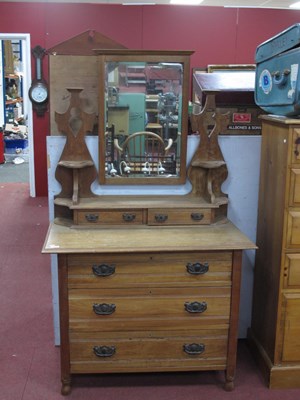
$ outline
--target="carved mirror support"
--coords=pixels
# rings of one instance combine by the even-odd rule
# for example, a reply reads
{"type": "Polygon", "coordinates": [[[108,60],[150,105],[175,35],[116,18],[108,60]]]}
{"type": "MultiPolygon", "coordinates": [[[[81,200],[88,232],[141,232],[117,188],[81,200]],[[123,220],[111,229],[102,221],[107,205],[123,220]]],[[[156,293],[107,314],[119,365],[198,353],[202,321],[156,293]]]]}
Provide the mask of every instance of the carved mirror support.
{"type": "Polygon", "coordinates": [[[215,203],[218,198],[227,196],[221,191],[221,186],[228,176],[228,170],[219,145],[218,138],[219,133],[228,125],[229,118],[229,114],[221,114],[216,112],[215,99],[215,94],[207,94],[206,101],[203,110],[198,114],[193,114],[191,118],[192,130],[200,133],[200,144],[193,157],[188,172],[188,177],[192,184],[192,193],[203,198],[210,203],[215,203]]]}
{"type": "Polygon", "coordinates": [[[87,114],[82,110],[80,98],[81,88],[75,88],[71,89],[67,89],[71,94],[69,106],[65,114],[55,113],[55,118],[59,131],[66,136],[66,142],[56,170],[55,177],[61,185],[61,191],[56,197],[72,198],[72,204],[77,204],[80,197],[92,197],[93,195],[90,188],[92,183],[96,178],[97,172],[93,161],[85,142],[85,137],[88,132],[92,131],[95,119],[95,114],[87,114]]]}

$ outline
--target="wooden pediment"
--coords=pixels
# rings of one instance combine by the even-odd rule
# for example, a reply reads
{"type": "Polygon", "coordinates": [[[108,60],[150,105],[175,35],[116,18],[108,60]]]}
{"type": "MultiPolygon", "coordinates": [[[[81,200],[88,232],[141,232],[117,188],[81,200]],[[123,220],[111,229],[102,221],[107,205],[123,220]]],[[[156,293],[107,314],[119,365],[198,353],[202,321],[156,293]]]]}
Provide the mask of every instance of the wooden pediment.
{"type": "Polygon", "coordinates": [[[94,30],[89,30],[60,43],[47,50],[48,54],[59,55],[94,55],[93,49],[121,49],[126,47],[119,43],[94,30]]]}

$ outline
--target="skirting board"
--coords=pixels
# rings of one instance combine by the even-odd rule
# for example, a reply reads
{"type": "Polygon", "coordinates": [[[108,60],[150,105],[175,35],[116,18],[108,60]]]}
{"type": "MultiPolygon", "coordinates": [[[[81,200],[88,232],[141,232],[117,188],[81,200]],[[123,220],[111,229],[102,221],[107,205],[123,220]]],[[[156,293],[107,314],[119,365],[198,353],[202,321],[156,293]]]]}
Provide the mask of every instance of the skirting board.
{"type": "Polygon", "coordinates": [[[248,332],[248,344],[252,354],[258,365],[260,370],[266,381],[269,388],[272,389],[283,389],[300,388],[300,367],[286,364],[284,365],[274,365],[266,352],[263,347],[257,339],[250,328],[248,332]]]}

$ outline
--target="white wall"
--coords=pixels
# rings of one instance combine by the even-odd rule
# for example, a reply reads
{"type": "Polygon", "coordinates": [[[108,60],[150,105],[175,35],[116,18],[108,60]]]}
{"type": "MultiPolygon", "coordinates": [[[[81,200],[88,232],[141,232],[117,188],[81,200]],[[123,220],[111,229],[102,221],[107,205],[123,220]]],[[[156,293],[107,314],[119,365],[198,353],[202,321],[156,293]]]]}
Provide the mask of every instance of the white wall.
{"type": "MultiPolygon", "coordinates": [[[[220,146],[228,168],[228,178],[224,183],[222,187],[223,192],[228,194],[229,199],[228,218],[250,239],[255,242],[256,236],[260,158],[261,136],[224,136],[219,137],[220,146]]],[[[255,250],[248,250],[243,253],[241,296],[239,327],[239,338],[246,338],[247,330],[251,323],[251,316],[254,260],[255,256],[255,250]]],[[[60,136],[52,136],[47,138],[47,149],[49,164],[48,174],[49,194],[49,208],[50,220],[53,220],[53,198],[60,190],[60,185],[55,179],[55,170],[65,142],[65,138],[60,136]]],[[[59,345],[59,321],[57,275],[57,263],[55,254],[52,258],[52,276],[53,298],[55,344],[59,345]]],[[[178,187],[170,186],[143,186],[143,194],[184,194],[189,192],[191,186],[189,182],[178,187]]],[[[141,187],[131,186],[118,187],[110,186],[100,186],[96,181],[93,185],[93,190],[98,194],[132,194],[141,192],[141,187]]],[[[86,138],[87,145],[96,165],[98,165],[98,137],[90,136],[86,138]]],[[[187,158],[188,164],[199,142],[199,137],[191,136],[188,141],[188,153],[187,158]]]]}

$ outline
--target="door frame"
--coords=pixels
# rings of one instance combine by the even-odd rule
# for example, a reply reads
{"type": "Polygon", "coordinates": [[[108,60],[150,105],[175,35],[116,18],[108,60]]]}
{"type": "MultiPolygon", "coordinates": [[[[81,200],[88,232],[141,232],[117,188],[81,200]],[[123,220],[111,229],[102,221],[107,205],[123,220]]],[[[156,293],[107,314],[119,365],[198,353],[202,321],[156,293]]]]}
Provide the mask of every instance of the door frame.
{"type": "Polygon", "coordinates": [[[23,99],[26,99],[23,103],[25,119],[27,119],[28,137],[28,145],[29,167],[29,177],[30,197],[36,197],[35,178],[34,151],[33,123],[33,117],[32,108],[29,99],[27,95],[31,84],[31,51],[30,34],[24,33],[0,33],[0,40],[21,40],[22,46],[22,52],[23,58],[22,62],[23,70],[23,99]]]}

